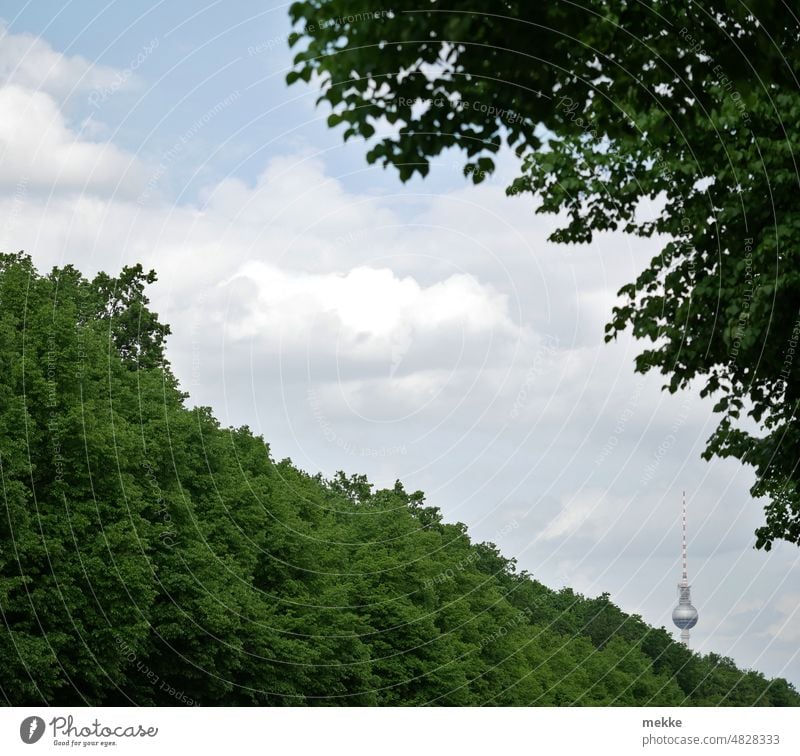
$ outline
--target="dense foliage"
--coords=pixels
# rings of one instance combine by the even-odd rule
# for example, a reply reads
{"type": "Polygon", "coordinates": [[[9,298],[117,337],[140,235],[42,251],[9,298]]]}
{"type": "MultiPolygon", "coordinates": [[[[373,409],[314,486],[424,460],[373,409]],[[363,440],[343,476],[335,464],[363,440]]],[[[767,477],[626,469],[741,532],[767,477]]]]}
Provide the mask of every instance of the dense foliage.
{"type": "Polygon", "coordinates": [[[626,328],[651,343],[636,360],[639,372],[657,369],[668,377],[666,387],[673,392],[696,381],[704,395],[714,396],[721,418],[704,454],[736,457],[755,468],[754,497],[766,497],[764,525],[757,530],[757,545],[769,549],[775,538],[800,543],[800,263],[800,222],[797,211],[800,98],[800,21],[780,0],[659,0],[647,3],[613,0],[541,3],[511,0],[488,4],[482,0],[392,0],[366,11],[362,0],[306,0],[290,6],[296,29],[289,42],[299,47],[289,82],[314,76],[330,109],[329,125],[346,124],[344,135],[374,139],[367,159],[396,167],[402,179],[428,172],[430,159],[449,147],[466,152],[465,173],[478,183],[494,168],[492,157],[505,142],[521,159],[521,173],[508,192],[532,192],[539,212],[560,214],[564,224],[551,240],[568,243],[590,242],[596,232],[616,229],[641,236],[661,235],[663,247],[634,282],[624,286],[606,333],[609,340],[626,328]]]}
{"type": "Polygon", "coordinates": [[[492,544],[472,544],[463,525],[444,523],[437,509],[401,486],[375,491],[362,476],[311,477],[286,461],[274,462],[264,441],[245,428],[223,429],[207,408],[188,408],[162,352],[167,329],[148,308],[143,286],[154,278],[137,267],[89,281],[69,266],[41,276],[23,254],[0,256],[0,464],[3,510],[0,526],[0,696],[8,704],[303,704],[798,705],[800,698],[788,682],[738,670],[728,658],[694,655],[661,630],[620,611],[605,595],[589,600],[568,590],[551,591],[501,556],[492,544]]]}

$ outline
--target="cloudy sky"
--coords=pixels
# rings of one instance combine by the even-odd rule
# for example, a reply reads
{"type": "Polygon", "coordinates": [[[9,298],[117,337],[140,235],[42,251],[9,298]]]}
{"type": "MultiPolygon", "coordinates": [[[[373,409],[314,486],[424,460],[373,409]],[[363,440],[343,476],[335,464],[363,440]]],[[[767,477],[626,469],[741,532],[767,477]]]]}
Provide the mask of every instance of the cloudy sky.
{"type": "Polygon", "coordinates": [[[465,182],[456,155],[444,155],[426,180],[401,185],[395,173],[366,165],[363,143],[343,144],[340,132],[328,130],[313,87],[283,84],[289,66],[287,5],[245,1],[199,5],[156,3],[146,10],[121,4],[39,4],[1,0],[0,13],[0,249],[29,251],[40,269],[73,262],[88,275],[138,261],[160,272],[151,296],[155,308],[173,328],[168,355],[192,402],[211,406],[225,424],[247,424],[266,438],[276,458],[290,457],[306,471],[365,473],[380,486],[400,479],[482,540],[492,540],[544,583],[595,595],[607,590],[624,609],[669,628],[679,572],[680,490],[687,489],[690,509],[690,574],[700,618],[692,645],[800,684],[800,550],[780,543],[768,554],[752,549],[762,506],[748,497],[752,474],[732,461],[703,462],[699,455],[715,424],[709,405],[690,392],[673,396],[661,391],[659,377],[633,374],[637,345],[628,340],[604,346],[603,329],[619,287],[636,275],[659,244],[610,234],[585,247],[561,247],[545,242],[557,220],[532,214],[532,199],[503,195],[517,167],[512,157],[503,156],[497,176],[477,188],[465,182]]]}

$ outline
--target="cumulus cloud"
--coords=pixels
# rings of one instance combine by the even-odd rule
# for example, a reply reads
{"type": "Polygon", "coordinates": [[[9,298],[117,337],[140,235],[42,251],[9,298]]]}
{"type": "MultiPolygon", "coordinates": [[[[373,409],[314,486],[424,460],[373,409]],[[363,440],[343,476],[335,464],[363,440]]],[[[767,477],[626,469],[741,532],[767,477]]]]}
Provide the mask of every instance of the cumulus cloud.
{"type": "Polygon", "coordinates": [[[80,56],[68,56],[57,52],[42,39],[28,34],[11,33],[4,22],[0,21],[0,110],[3,114],[0,124],[0,187],[15,187],[19,193],[47,192],[52,195],[68,192],[102,193],[108,196],[134,196],[143,190],[152,171],[142,160],[110,143],[95,140],[104,132],[104,125],[91,115],[85,117],[79,127],[72,126],[65,115],[69,99],[78,94],[89,98],[134,85],[136,80],[132,72],[95,65],[80,56]]]}
{"type": "Polygon", "coordinates": [[[344,273],[306,274],[285,271],[264,262],[249,262],[228,283],[244,279],[255,284],[256,295],[250,303],[248,311],[228,320],[228,330],[234,338],[260,337],[265,342],[281,338],[289,348],[294,343],[307,344],[318,330],[335,335],[336,352],[348,351],[368,359],[377,351],[383,354],[392,353],[394,361],[415,340],[430,332],[440,332],[449,337],[453,331],[460,332],[464,338],[492,331],[513,334],[515,329],[508,312],[507,298],[468,274],[453,275],[442,281],[426,287],[410,276],[399,277],[391,269],[359,266],[344,273]]]}
{"type": "Polygon", "coordinates": [[[112,67],[98,65],[79,55],[65,55],[55,50],[42,38],[26,33],[13,33],[9,31],[7,23],[0,19],[0,86],[14,85],[48,94],[60,102],[78,93],[83,94],[115,87],[136,85],[136,78],[112,67]]]}
{"type": "Polygon", "coordinates": [[[67,126],[63,115],[53,98],[46,94],[15,85],[0,86],[0,110],[3,114],[0,124],[0,185],[15,186],[23,184],[31,189],[38,188],[59,192],[68,191],[91,192],[101,190],[109,194],[129,194],[143,188],[146,182],[147,170],[138,159],[109,143],[100,143],[86,140],[67,126]]]}

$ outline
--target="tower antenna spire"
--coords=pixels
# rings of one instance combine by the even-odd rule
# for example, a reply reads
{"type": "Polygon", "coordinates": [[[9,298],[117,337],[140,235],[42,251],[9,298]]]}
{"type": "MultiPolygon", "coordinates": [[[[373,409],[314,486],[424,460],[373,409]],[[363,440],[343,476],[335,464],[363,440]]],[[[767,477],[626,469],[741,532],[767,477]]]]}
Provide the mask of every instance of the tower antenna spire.
{"type": "Polygon", "coordinates": [[[688,586],[687,553],[687,517],[686,494],[684,489],[682,497],[682,581],[683,585],[688,586]]]}
{"type": "Polygon", "coordinates": [[[687,508],[685,491],[683,491],[682,502],[682,541],[681,545],[682,571],[681,579],[678,585],[679,602],[673,611],[672,616],[674,624],[681,630],[681,642],[688,647],[690,638],[689,630],[696,625],[699,614],[691,602],[691,588],[688,581],[687,554],[687,508]]]}

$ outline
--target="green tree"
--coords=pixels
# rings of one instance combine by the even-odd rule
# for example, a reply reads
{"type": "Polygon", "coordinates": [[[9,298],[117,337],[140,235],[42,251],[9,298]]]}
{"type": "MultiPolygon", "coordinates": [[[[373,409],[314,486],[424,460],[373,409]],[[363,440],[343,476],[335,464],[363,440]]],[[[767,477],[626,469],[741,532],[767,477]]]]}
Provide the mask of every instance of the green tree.
{"type": "Polygon", "coordinates": [[[623,287],[606,332],[609,340],[625,329],[650,343],[636,359],[637,371],[660,370],[671,393],[697,382],[703,396],[714,396],[720,420],[704,454],[735,457],[756,469],[753,497],[766,497],[764,524],[757,529],[757,546],[769,549],[775,539],[800,542],[800,417],[800,264],[800,225],[796,212],[798,131],[794,126],[800,116],[800,25],[778,0],[636,3],[625,0],[588,0],[567,4],[504,0],[490,8],[479,0],[436,0],[426,4],[397,0],[370,14],[355,0],[308,0],[292,4],[289,15],[296,26],[289,43],[299,48],[288,81],[318,79],[330,126],[345,124],[344,136],[371,139],[367,160],[396,167],[402,180],[429,173],[430,159],[450,147],[465,152],[464,174],[479,183],[494,169],[493,156],[506,144],[520,157],[520,174],[507,191],[533,193],[538,213],[558,213],[564,224],[550,238],[563,243],[590,243],[597,232],[615,230],[664,240],[662,249],[633,282],[623,287]]]}
{"type": "MultiPolygon", "coordinates": [[[[125,266],[118,277],[111,277],[103,272],[98,273],[89,285],[85,317],[106,325],[108,338],[113,342],[119,356],[129,364],[145,368],[158,366],[164,358],[163,351],[166,337],[171,333],[169,327],[159,322],[156,314],[147,307],[149,301],[144,292],[145,286],[156,281],[155,271],[144,272],[140,263],[133,266],[125,266]]],[[[73,275],[72,268],[67,271],[73,275]]]]}

